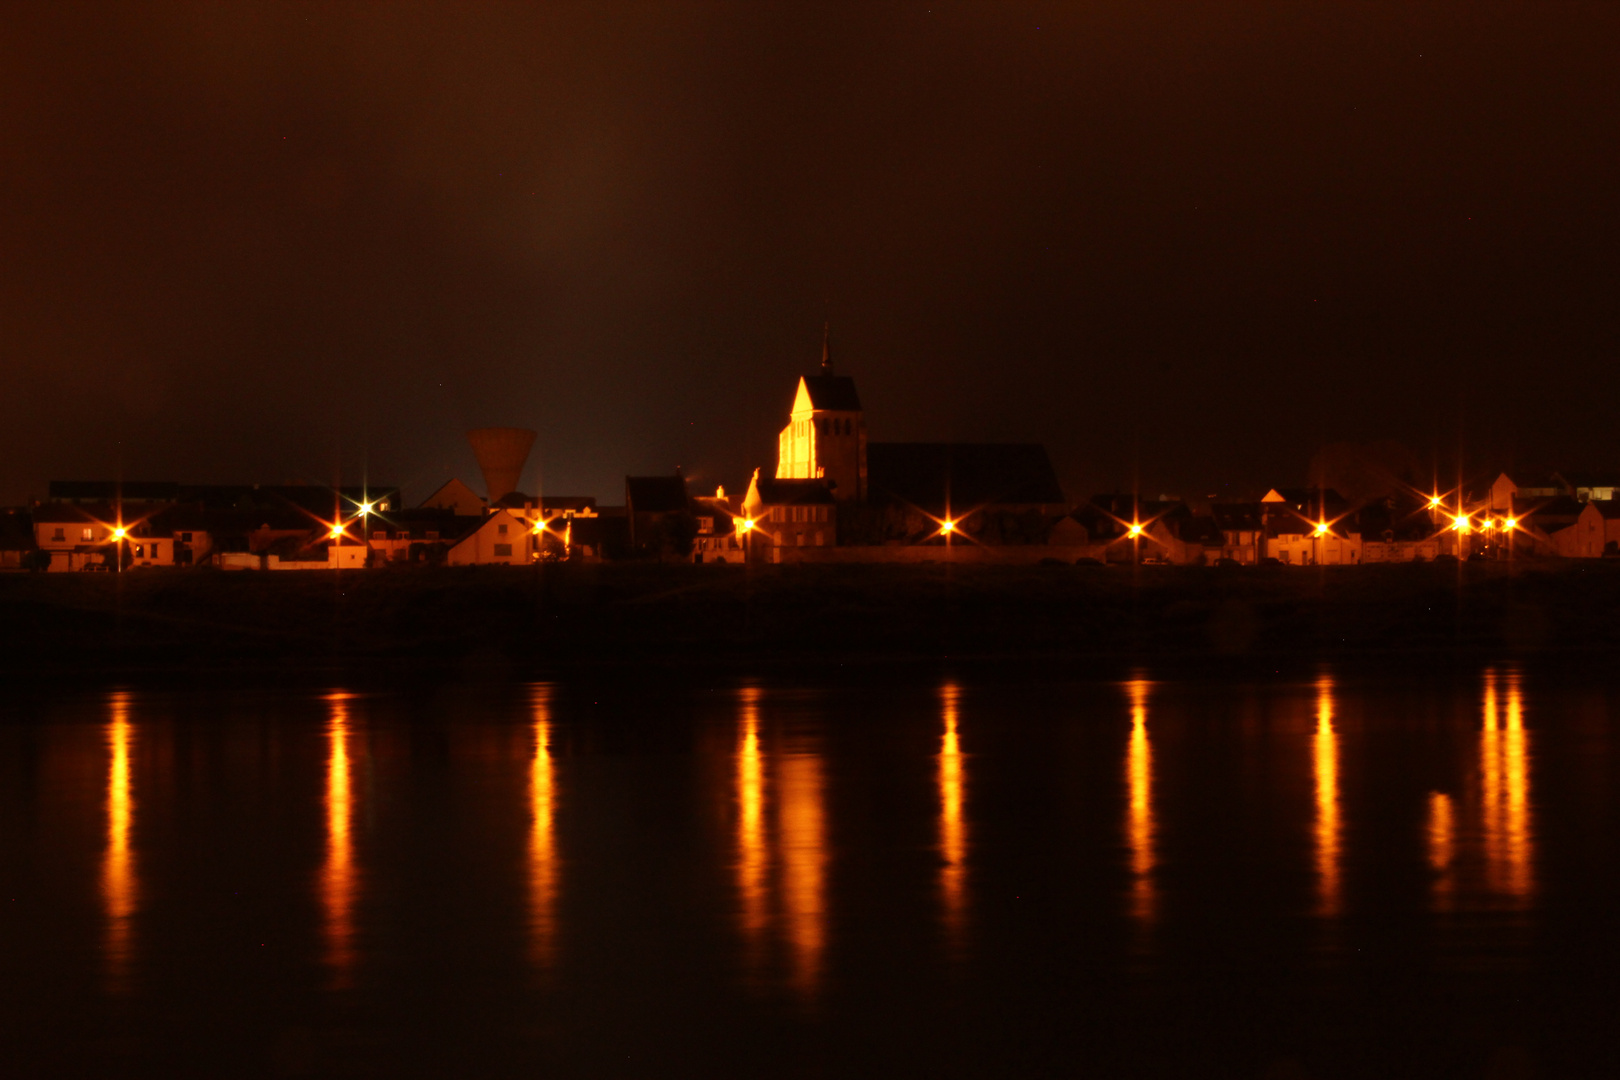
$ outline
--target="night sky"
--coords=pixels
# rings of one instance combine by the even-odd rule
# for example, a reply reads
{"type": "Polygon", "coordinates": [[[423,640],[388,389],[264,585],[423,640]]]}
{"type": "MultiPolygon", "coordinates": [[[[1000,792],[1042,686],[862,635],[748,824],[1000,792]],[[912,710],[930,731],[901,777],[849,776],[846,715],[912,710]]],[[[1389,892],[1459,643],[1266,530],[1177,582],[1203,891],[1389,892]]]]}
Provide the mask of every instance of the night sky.
{"type": "Polygon", "coordinates": [[[856,376],[873,440],[1024,440],[1045,442],[1073,495],[1124,482],[1187,495],[1302,481],[1311,453],[1328,441],[1399,439],[1424,456],[1463,445],[1473,465],[1620,466],[1620,4],[1306,4],[765,4],[8,4],[0,24],[0,501],[40,496],[50,478],[396,481],[421,496],[450,474],[478,482],[464,429],[510,423],[541,432],[526,488],[621,500],[623,475],[684,469],[702,485],[742,485],[755,465],[771,466],[796,377],[816,364],[826,311],[841,372],[856,376]]]}

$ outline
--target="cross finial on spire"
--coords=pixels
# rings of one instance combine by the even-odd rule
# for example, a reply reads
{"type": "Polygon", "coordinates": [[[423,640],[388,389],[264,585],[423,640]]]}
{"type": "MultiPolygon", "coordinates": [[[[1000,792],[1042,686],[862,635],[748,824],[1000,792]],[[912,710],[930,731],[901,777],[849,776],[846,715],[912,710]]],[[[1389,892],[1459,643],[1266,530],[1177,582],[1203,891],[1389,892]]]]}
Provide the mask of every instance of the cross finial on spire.
{"type": "Polygon", "coordinates": [[[834,374],[830,352],[830,319],[824,325],[824,335],[821,365],[822,375],[828,375],[834,374]]]}

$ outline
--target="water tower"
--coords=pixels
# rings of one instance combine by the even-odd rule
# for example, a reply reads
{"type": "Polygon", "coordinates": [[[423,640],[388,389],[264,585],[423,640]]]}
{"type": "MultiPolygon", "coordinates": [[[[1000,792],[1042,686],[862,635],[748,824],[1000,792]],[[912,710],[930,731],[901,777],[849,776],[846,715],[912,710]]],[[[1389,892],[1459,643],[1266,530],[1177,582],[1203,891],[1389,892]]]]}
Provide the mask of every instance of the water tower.
{"type": "Polygon", "coordinates": [[[484,478],[490,504],[517,489],[523,469],[536,437],[536,431],[527,429],[496,427],[471,430],[467,434],[484,478]]]}

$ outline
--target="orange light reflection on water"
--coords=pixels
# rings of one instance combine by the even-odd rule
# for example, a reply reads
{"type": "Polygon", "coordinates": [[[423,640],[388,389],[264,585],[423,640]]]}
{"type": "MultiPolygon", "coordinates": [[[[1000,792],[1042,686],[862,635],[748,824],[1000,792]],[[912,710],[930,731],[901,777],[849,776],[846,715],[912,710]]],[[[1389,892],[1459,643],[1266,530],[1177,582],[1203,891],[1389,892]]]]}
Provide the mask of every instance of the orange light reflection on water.
{"type": "Polygon", "coordinates": [[[355,960],[353,919],[358,887],[352,832],[353,804],[352,789],[352,769],[349,750],[350,722],[346,694],[339,693],[329,696],[327,788],[326,792],[327,856],[320,878],[319,888],[325,923],[326,962],[331,971],[333,986],[340,988],[351,985],[355,960]]]}
{"type": "Polygon", "coordinates": [[[1151,923],[1156,911],[1156,894],[1153,870],[1156,862],[1155,843],[1156,828],[1152,800],[1152,752],[1147,726],[1148,711],[1147,704],[1151,684],[1145,679],[1133,679],[1126,684],[1131,708],[1132,729],[1128,745],[1126,768],[1129,801],[1127,835],[1130,848],[1133,879],[1131,910],[1133,917],[1144,923],[1151,923]]]}
{"type": "Polygon", "coordinates": [[[112,695],[110,702],[111,717],[106,727],[106,738],[110,756],[106,795],[107,835],[102,867],[102,891],[106,920],[105,953],[109,986],[114,990],[122,990],[127,983],[134,945],[133,918],[138,903],[138,886],[134,853],[131,842],[135,805],[132,788],[131,763],[134,735],[128,716],[128,696],[121,692],[112,695]]]}
{"type": "Polygon", "coordinates": [[[939,834],[942,862],[940,885],[943,918],[948,935],[958,940],[964,928],[966,910],[966,871],[967,831],[963,813],[965,780],[965,763],[959,746],[958,725],[959,690],[953,683],[942,688],[943,731],[938,764],[938,782],[940,798],[939,834]]]}
{"type": "Polygon", "coordinates": [[[768,922],[767,876],[770,860],[765,831],[765,790],[764,759],[759,742],[758,688],[744,687],[741,693],[741,729],[735,757],[735,773],[737,808],[736,840],[737,852],[736,873],[741,912],[741,928],[751,954],[757,957],[768,922]]]}
{"type": "Polygon", "coordinates": [[[792,960],[792,983],[805,995],[812,995],[819,985],[824,950],[826,945],[825,898],[827,849],[821,756],[808,750],[784,753],[778,764],[779,812],[784,916],[792,960]]]}
{"type": "Polygon", "coordinates": [[[529,887],[531,956],[537,966],[546,967],[553,963],[556,946],[556,905],[559,886],[559,870],[554,831],[555,801],[555,778],[552,754],[548,690],[541,686],[534,691],[532,705],[534,746],[530,777],[531,827],[529,841],[529,887]]]}
{"type": "Polygon", "coordinates": [[[1449,910],[1455,886],[1453,868],[1455,856],[1456,834],[1453,804],[1449,796],[1439,792],[1432,792],[1429,799],[1428,852],[1430,865],[1435,874],[1434,889],[1435,907],[1439,910],[1449,910]]]}
{"type": "Polygon", "coordinates": [[[1486,671],[1483,699],[1481,742],[1482,809],[1487,885],[1492,889],[1521,901],[1533,892],[1533,839],[1530,815],[1530,759],[1529,736],[1523,721],[1523,699],[1518,671],[1509,671],[1503,676],[1493,669],[1486,671]],[[1505,704],[1498,696],[1505,689],[1505,704]]]}
{"type": "Polygon", "coordinates": [[[1316,821],[1315,834],[1319,913],[1325,916],[1338,915],[1341,905],[1340,861],[1341,857],[1341,826],[1339,800],[1338,755],[1338,739],[1334,727],[1333,681],[1324,675],[1317,683],[1316,731],[1313,741],[1313,761],[1316,790],[1316,821]]]}

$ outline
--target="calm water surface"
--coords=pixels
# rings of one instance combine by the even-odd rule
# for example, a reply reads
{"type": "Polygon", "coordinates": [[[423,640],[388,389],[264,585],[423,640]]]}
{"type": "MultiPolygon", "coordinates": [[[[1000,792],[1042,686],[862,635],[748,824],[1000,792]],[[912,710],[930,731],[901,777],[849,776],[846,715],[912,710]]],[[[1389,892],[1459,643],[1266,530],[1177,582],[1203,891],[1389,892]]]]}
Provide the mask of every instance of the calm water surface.
{"type": "Polygon", "coordinates": [[[1336,675],[1265,680],[915,681],[829,688],[774,681],[645,689],[597,684],[453,684],[387,694],[326,689],[72,692],[11,700],[0,723],[0,986],[5,994],[0,1062],[7,1075],[625,1075],[1556,1076],[1612,1074],[1620,999],[1613,694],[1605,683],[1499,667],[1422,679],[1336,675]]]}

